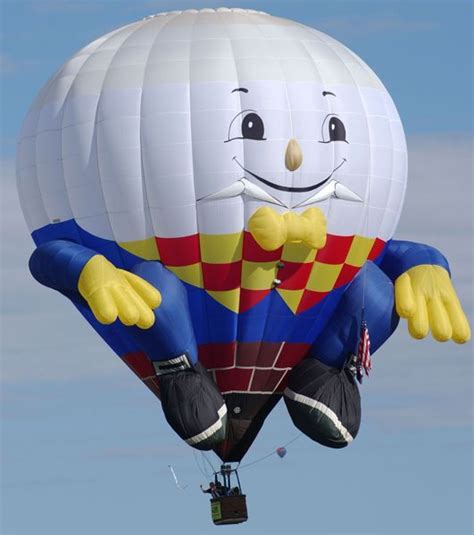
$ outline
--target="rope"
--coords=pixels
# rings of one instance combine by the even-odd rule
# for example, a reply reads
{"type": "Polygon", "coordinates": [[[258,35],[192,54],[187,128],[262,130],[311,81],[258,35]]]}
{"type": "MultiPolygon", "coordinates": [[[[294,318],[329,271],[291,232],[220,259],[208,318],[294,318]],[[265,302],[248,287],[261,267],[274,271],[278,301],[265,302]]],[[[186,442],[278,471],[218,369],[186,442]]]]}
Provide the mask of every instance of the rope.
{"type": "Polygon", "coordinates": [[[193,448],[193,454],[195,462],[196,465],[199,470],[203,476],[207,479],[211,478],[210,477],[200,465],[199,466],[197,455],[195,450],[193,448]]]}
{"type": "Polygon", "coordinates": [[[205,460],[207,462],[211,469],[213,474],[217,473],[214,467],[207,457],[205,453],[206,452],[201,452],[201,455],[204,461],[205,460]]]}
{"type": "MultiPolygon", "coordinates": [[[[266,459],[274,455],[278,455],[275,448],[272,452],[265,455],[255,460],[240,467],[240,462],[237,468],[244,469],[251,466],[261,462],[266,459]]],[[[279,447],[283,447],[285,448],[289,445],[294,442],[298,439],[304,434],[300,433],[294,437],[290,440],[281,446],[279,447]]]]}

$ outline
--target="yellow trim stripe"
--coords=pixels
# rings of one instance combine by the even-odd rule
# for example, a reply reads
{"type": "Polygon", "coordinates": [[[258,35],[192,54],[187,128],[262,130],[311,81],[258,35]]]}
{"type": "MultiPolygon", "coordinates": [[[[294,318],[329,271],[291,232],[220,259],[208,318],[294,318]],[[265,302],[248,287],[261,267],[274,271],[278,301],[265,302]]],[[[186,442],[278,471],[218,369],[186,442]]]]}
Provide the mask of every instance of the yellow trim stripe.
{"type": "Polygon", "coordinates": [[[203,262],[219,264],[230,263],[241,260],[242,256],[243,236],[243,232],[219,235],[204,234],[200,234],[200,240],[201,258],[203,262]]]}
{"type": "Polygon", "coordinates": [[[159,260],[160,258],[155,238],[151,237],[143,240],[132,241],[126,242],[119,242],[118,245],[122,248],[131,253],[137,256],[146,260],[159,260]]]}
{"type": "Polygon", "coordinates": [[[228,309],[236,313],[240,312],[239,311],[240,295],[240,288],[226,291],[214,291],[206,290],[207,293],[214,299],[228,309]]]}
{"type": "Polygon", "coordinates": [[[304,289],[300,290],[291,290],[277,289],[278,294],[281,296],[285,303],[295,315],[304,292],[304,289]]]}
{"type": "Polygon", "coordinates": [[[282,261],[285,261],[299,263],[306,263],[313,262],[315,258],[317,250],[303,243],[290,242],[285,244],[283,248],[282,255],[282,261]]]}
{"type": "Polygon", "coordinates": [[[200,263],[197,263],[186,266],[166,266],[169,270],[173,272],[182,281],[197,287],[203,288],[203,280],[201,264],[200,263]]]}
{"type": "Polygon", "coordinates": [[[349,264],[355,267],[361,267],[365,262],[375,242],[375,238],[368,238],[357,235],[354,238],[345,261],[345,263],[349,264]]]}
{"type": "Polygon", "coordinates": [[[242,264],[241,287],[250,290],[263,290],[272,288],[273,282],[275,280],[277,272],[276,262],[253,262],[243,261],[242,264]]]}
{"type": "Polygon", "coordinates": [[[343,264],[334,265],[321,263],[316,261],[313,266],[310,276],[307,283],[306,288],[313,291],[322,292],[327,292],[332,290],[337,279],[342,269],[343,264]]]}

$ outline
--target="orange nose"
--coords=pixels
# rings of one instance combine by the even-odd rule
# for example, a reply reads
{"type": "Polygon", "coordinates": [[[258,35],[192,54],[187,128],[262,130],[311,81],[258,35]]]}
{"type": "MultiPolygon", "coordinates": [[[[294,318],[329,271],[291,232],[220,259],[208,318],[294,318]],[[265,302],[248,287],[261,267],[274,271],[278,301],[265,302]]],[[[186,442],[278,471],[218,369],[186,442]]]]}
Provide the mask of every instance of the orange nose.
{"type": "Polygon", "coordinates": [[[286,168],[290,171],[294,171],[298,169],[301,165],[303,160],[303,155],[302,150],[299,144],[296,139],[290,139],[287,145],[285,156],[285,164],[286,168]]]}

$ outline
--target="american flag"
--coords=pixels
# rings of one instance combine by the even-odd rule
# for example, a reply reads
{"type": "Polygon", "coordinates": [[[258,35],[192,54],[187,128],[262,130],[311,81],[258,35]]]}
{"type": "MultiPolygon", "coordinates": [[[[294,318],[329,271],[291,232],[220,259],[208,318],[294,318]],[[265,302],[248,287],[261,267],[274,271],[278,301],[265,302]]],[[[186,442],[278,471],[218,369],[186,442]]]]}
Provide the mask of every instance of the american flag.
{"type": "Polygon", "coordinates": [[[362,321],[361,328],[360,336],[357,354],[356,364],[357,378],[360,384],[362,381],[363,374],[362,370],[365,370],[365,375],[368,376],[372,366],[370,355],[370,339],[367,324],[365,321],[362,321]]]}

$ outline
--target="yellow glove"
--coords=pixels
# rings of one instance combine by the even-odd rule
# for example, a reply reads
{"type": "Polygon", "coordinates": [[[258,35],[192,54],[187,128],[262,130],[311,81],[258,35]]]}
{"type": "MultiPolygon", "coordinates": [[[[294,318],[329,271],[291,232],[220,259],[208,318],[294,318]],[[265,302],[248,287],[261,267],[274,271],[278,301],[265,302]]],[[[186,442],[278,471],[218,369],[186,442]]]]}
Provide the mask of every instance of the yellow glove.
{"type": "Polygon", "coordinates": [[[469,325],[458,298],[452,284],[448,273],[443,267],[432,265],[419,265],[408,270],[397,278],[395,282],[395,293],[396,309],[399,316],[408,320],[408,329],[412,337],[419,339],[424,338],[431,328],[433,337],[439,341],[446,341],[450,339],[457,343],[466,343],[470,338],[471,334],[469,325]]]}
{"type": "Polygon", "coordinates": [[[140,329],[148,329],[154,324],[155,318],[153,310],[161,304],[161,293],[143,279],[127,271],[117,268],[102,255],[96,255],[86,263],[79,277],[78,288],[79,292],[89,305],[94,315],[99,322],[105,324],[112,324],[118,317],[123,324],[127,326],[137,325],[140,329]]]}

